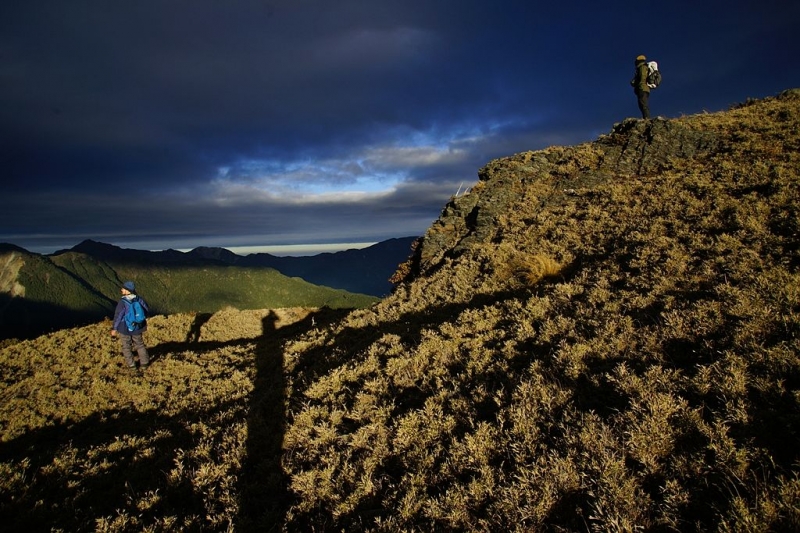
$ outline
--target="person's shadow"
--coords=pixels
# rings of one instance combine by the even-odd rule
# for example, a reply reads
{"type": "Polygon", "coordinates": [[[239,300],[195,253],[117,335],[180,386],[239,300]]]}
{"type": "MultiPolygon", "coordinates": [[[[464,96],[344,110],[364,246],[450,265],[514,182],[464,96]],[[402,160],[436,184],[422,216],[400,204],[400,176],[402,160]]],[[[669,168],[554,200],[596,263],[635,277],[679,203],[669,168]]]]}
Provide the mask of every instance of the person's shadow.
{"type": "Polygon", "coordinates": [[[294,323],[280,325],[280,317],[273,310],[262,319],[262,336],[258,339],[255,351],[256,374],[247,418],[248,432],[246,446],[246,456],[241,469],[238,483],[239,509],[236,531],[279,531],[290,503],[288,483],[281,466],[282,448],[286,425],[286,387],[283,345],[288,340],[314,327],[322,327],[344,316],[350,310],[334,310],[323,308],[294,323]]]}
{"type": "Polygon", "coordinates": [[[187,332],[186,341],[188,343],[196,343],[200,341],[201,333],[203,325],[208,322],[213,315],[212,313],[197,313],[188,333],[187,332]]]}

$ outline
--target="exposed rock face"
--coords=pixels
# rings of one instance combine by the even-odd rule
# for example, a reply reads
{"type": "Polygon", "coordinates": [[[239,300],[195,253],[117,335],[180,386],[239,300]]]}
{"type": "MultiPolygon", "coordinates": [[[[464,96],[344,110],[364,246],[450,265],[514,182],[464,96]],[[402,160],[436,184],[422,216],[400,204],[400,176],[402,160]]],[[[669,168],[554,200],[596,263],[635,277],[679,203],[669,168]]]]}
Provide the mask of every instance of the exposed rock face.
{"type": "Polygon", "coordinates": [[[585,188],[613,177],[659,174],[689,160],[696,160],[719,149],[720,141],[715,134],[693,129],[679,122],[658,118],[654,120],[628,119],[613,126],[612,131],[593,142],[573,147],[553,147],[537,152],[528,152],[492,161],[479,171],[479,182],[470,192],[449,202],[438,219],[426,233],[417,247],[410,278],[430,271],[438,266],[446,256],[456,256],[476,243],[489,242],[496,236],[497,217],[505,213],[518,198],[523,185],[536,181],[553,183],[553,193],[543,200],[543,204],[559,201],[578,188],[585,188]]]}
{"type": "Polygon", "coordinates": [[[719,147],[719,141],[715,135],[693,130],[678,123],[660,119],[649,121],[629,119],[614,126],[611,133],[598,139],[595,145],[605,152],[603,168],[607,171],[618,175],[635,174],[643,175],[656,174],[673,167],[673,161],[700,157],[704,154],[716,151],[719,147]]]}

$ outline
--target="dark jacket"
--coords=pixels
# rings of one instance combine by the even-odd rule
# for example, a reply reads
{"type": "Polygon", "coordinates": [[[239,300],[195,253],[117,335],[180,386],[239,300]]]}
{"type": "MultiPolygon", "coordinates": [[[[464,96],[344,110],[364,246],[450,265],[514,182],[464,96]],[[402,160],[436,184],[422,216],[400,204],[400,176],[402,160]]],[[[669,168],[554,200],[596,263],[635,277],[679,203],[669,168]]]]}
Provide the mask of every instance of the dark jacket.
{"type": "Polygon", "coordinates": [[[650,92],[650,88],[647,83],[648,70],[647,61],[645,60],[640,60],[635,62],[635,73],[634,77],[631,81],[631,84],[635,92],[643,92],[648,93],[650,92]]]}
{"type": "Polygon", "coordinates": [[[144,309],[146,314],[149,314],[149,308],[144,299],[137,295],[132,295],[128,296],[123,296],[118,302],[115,311],[113,325],[113,329],[120,334],[127,335],[137,335],[147,330],[147,321],[142,322],[140,326],[132,331],[129,330],[125,322],[124,317],[129,304],[124,300],[131,300],[134,298],[138,299],[144,309]]]}

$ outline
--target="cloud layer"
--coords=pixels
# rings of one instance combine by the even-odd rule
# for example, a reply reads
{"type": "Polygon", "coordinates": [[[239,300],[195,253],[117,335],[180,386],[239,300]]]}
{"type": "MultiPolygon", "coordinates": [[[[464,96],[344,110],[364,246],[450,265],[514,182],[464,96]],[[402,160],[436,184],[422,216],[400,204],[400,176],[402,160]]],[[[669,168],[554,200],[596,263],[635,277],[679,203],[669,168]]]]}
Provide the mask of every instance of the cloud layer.
{"type": "Polygon", "coordinates": [[[800,19],[800,7],[768,0],[748,7],[719,2],[640,5],[616,1],[593,4],[568,1],[542,7],[533,2],[441,1],[338,1],[192,0],[120,2],[42,0],[35,2],[5,2],[0,8],[0,196],[0,240],[45,253],[91,238],[124,246],[148,249],[378,241],[386,238],[422,234],[452,195],[475,182],[478,168],[493,158],[552,145],[588,141],[638,110],[629,85],[634,57],[642,52],[659,59],[666,81],[650,100],[654,114],[667,116],[721,109],[750,97],[764,97],[798,85],[798,42],[790,36],[800,19]]]}

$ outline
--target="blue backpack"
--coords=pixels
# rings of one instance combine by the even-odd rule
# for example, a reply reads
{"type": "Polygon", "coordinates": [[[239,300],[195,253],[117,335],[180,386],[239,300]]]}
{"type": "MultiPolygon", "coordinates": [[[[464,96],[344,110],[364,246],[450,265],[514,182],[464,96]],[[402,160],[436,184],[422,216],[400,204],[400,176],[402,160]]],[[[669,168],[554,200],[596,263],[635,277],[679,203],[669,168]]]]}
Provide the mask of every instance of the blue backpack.
{"type": "Polygon", "coordinates": [[[127,298],[122,300],[127,303],[124,317],[125,324],[129,331],[134,331],[142,327],[146,318],[146,312],[138,297],[136,297],[128,302],[127,298]]]}

